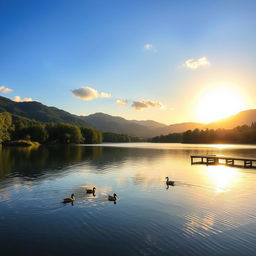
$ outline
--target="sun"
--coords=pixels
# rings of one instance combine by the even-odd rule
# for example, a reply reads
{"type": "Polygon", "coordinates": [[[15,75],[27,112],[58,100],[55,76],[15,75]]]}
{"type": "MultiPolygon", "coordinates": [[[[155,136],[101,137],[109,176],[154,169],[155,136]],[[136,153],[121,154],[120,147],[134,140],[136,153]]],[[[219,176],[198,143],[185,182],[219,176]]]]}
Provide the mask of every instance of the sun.
{"type": "Polygon", "coordinates": [[[210,90],[203,94],[199,100],[198,105],[197,112],[198,118],[200,122],[205,123],[213,122],[237,113],[245,108],[245,102],[243,98],[240,93],[231,87],[220,87],[210,90]]]}

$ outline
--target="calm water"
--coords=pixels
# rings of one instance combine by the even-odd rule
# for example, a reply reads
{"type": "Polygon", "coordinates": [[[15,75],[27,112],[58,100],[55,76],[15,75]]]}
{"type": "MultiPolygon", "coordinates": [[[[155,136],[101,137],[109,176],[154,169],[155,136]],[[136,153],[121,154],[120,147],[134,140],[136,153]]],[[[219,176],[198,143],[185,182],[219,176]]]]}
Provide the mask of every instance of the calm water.
{"type": "Polygon", "coordinates": [[[190,165],[190,155],[208,153],[252,157],[256,157],[256,146],[211,145],[151,144],[142,143],[133,144],[109,144],[94,146],[41,147],[37,149],[0,148],[0,255],[92,255],[208,255],[256,255],[256,170],[218,166],[190,165]],[[77,198],[73,205],[60,203],[64,197],[69,197],[72,192],[77,198]],[[119,197],[117,204],[107,201],[107,195],[115,192],[119,197]],[[85,195],[85,187],[96,187],[96,196],[85,195]],[[166,175],[177,182],[175,186],[167,188],[165,184],[166,175]]]}

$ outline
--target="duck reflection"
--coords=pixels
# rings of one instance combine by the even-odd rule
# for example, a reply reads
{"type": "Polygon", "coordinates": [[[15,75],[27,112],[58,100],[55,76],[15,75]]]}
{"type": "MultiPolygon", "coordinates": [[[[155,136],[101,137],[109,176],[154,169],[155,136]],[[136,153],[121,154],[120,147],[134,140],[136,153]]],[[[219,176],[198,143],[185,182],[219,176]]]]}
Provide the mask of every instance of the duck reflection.
{"type": "Polygon", "coordinates": [[[173,185],[166,185],[166,190],[168,190],[170,186],[173,187],[174,187],[174,183],[173,185]]]}

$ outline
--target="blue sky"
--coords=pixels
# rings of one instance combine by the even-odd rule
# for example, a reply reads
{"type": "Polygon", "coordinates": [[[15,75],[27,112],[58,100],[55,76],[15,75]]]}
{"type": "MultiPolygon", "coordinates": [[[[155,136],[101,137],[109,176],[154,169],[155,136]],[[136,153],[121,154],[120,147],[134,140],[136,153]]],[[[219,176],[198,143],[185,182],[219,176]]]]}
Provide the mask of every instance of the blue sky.
{"type": "MultiPolygon", "coordinates": [[[[97,112],[103,112],[113,115],[119,115],[129,119],[151,119],[169,124],[186,121],[201,121],[197,109],[197,104],[204,96],[221,87],[228,87],[241,97],[239,104],[240,109],[256,108],[254,97],[256,93],[255,61],[256,57],[256,1],[155,1],[128,1],[122,0],[110,1],[77,1],[45,1],[24,1],[0,0],[0,95],[17,100],[29,98],[50,106],[55,106],[75,114],[89,114],[97,112]],[[123,106],[117,105],[116,100],[123,102],[123,106]]],[[[234,100],[226,102],[232,109],[236,109],[234,100]]],[[[225,105],[216,99],[216,103],[225,105]]],[[[208,111],[215,106],[208,106],[208,111]]]]}

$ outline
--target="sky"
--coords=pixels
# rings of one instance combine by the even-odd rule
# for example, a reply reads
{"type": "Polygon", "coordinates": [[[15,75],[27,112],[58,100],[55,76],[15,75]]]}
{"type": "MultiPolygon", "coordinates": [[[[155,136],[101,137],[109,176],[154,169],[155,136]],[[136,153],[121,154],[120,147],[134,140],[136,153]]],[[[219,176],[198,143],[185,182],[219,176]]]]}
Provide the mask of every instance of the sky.
{"type": "Polygon", "coordinates": [[[123,117],[127,119],[146,120],[153,120],[167,124],[191,121],[198,122],[210,122],[246,109],[256,108],[256,75],[255,71],[256,49],[256,1],[217,0],[213,1],[127,0],[76,0],[24,1],[0,0],[0,95],[16,101],[37,101],[49,106],[53,106],[78,115],[87,115],[100,112],[123,117]]]}

